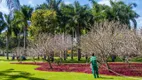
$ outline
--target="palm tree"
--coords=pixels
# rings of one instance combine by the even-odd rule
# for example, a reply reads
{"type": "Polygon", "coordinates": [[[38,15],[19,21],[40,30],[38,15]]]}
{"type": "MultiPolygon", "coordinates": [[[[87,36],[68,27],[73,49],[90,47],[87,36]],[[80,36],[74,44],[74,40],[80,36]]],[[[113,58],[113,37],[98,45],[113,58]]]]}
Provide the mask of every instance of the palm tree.
{"type": "Polygon", "coordinates": [[[132,3],[128,5],[126,4],[122,1],[117,1],[119,2],[114,1],[114,2],[111,0],[110,1],[111,7],[110,11],[112,16],[108,17],[109,20],[113,20],[121,22],[122,24],[126,24],[130,27],[129,28],[133,27],[130,25],[130,22],[131,20],[134,25],[134,29],[138,28],[137,27],[136,17],[137,18],[140,16],[132,9],[137,6],[135,3],[132,3]]]}
{"type": "Polygon", "coordinates": [[[130,25],[130,21],[133,22],[134,26],[134,29],[136,29],[137,25],[136,18],[137,18],[140,16],[132,9],[137,6],[135,3],[132,3],[128,5],[126,4],[122,1],[114,1],[110,0],[110,2],[111,6],[103,5],[99,4],[95,1],[93,0],[89,0],[93,3],[92,14],[94,15],[95,19],[95,21],[99,22],[100,21],[106,20],[111,21],[118,21],[123,24],[125,24],[129,26],[129,30],[132,26],[130,25]]]}
{"type": "Polygon", "coordinates": [[[54,10],[58,12],[59,10],[59,5],[61,4],[62,0],[46,0],[46,2],[40,5],[37,5],[36,9],[50,9],[54,10]]]}
{"type": "Polygon", "coordinates": [[[55,30],[55,33],[57,33],[61,30],[59,28],[61,21],[62,15],[60,9],[60,5],[62,2],[62,0],[46,0],[46,2],[40,5],[37,5],[36,10],[39,9],[48,9],[56,11],[58,23],[59,23],[59,27],[58,25],[56,29],[58,30],[55,30]]]}
{"type": "MultiPolygon", "coordinates": [[[[86,5],[80,5],[78,1],[75,1],[73,5],[71,4],[67,5],[63,4],[61,5],[61,9],[62,19],[60,20],[62,24],[62,27],[63,25],[65,31],[69,31],[69,33],[74,33],[78,36],[77,37],[78,46],[80,46],[80,40],[81,32],[83,29],[87,29],[89,26],[90,21],[91,23],[92,17],[93,17],[89,11],[90,11],[89,7],[86,5]]],[[[79,62],[81,58],[81,51],[79,47],[78,49],[78,58],[79,62]]]]}
{"type": "Polygon", "coordinates": [[[39,9],[48,9],[56,11],[57,15],[58,21],[60,24],[60,19],[59,18],[61,17],[60,6],[61,2],[62,4],[62,0],[46,0],[46,2],[40,5],[37,5],[36,10],[39,9]]]}
{"type": "MultiPolygon", "coordinates": [[[[18,23],[18,21],[15,21],[14,17],[13,19],[11,19],[11,15],[10,14],[8,15],[4,15],[3,17],[1,12],[0,17],[0,32],[3,33],[1,32],[5,31],[6,37],[6,47],[7,55],[7,59],[9,59],[8,53],[9,47],[9,40],[12,34],[12,31],[13,33],[16,28],[15,27],[18,23]]],[[[15,31],[15,33],[16,33],[16,32],[15,31]]]]}
{"type": "Polygon", "coordinates": [[[36,10],[41,9],[48,9],[48,7],[46,3],[44,3],[36,6],[36,10]]]}
{"type": "Polygon", "coordinates": [[[107,19],[107,16],[111,16],[112,15],[108,15],[110,11],[109,12],[110,8],[110,7],[106,5],[102,5],[97,3],[96,1],[92,1],[93,8],[92,9],[92,13],[94,17],[96,22],[99,22],[107,19]]]}
{"type": "MultiPolygon", "coordinates": [[[[22,21],[22,22],[24,26],[24,31],[23,29],[24,33],[24,48],[26,51],[26,47],[27,43],[26,45],[27,37],[27,29],[29,25],[28,22],[30,20],[33,10],[34,9],[30,6],[24,5],[22,6],[20,11],[15,12],[15,16],[18,20],[22,21]]],[[[25,51],[24,54],[26,53],[25,51]]]]}

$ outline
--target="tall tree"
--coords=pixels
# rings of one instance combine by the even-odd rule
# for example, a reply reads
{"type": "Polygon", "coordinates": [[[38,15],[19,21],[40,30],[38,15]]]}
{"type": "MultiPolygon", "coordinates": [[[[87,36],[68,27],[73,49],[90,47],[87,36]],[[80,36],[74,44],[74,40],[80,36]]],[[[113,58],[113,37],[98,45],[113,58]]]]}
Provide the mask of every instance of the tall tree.
{"type": "Polygon", "coordinates": [[[62,0],[46,0],[46,2],[40,5],[37,5],[36,10],[41,9],[46,10],[44,9],[52,10],[56,12],[57,21],[59,25],[56,29],[56,33],[59,33],[60,32],[60,28],[59,28],[61,25],[60,26],[61,22],[62,16],[60,8],[60,4],[62,3],[62,0]]]}
{"type": "Polygon", "coordinates": [[[134,26],[134,29],[138,28],[137,27],[136,17],[137,18],[140,16],[132,9],[138,5],[135,3],[127,4],[129,5],[126,4],[122,1],[117,1],[119,2],[114,1],[114,2],[111,0],[110,0],[111,8],[112,15],[111,13],[112,17],[113,15],[113,19],[110,17],[108,18],[114,20],[119,21],[123,24],[125,24],[129,25],[129,28],[131,28],[130,22],[131,20],[134,26]]]}
{"type": "Polygon", "coordinates": [[[16,21],[15,18],[11,19],[11,15],[10,14],[8,15],[4,15],[4,17],[1,13],[0,17],[1,15],[0,24],[0,32],[4,32],[5,30],[6,38],[6,47],[7,55],[7,59],[9,59],[8,53],[9,47],[9,40],[13,32],[16,33],[15,30],[17,29],[16,26],[19,22],[20,21],[16,21]]]}
{"type": "Polygon", "coordinates": [[[128,4],[128,5],[126,4],[122,1],[114,1],[110,0],[110,2],[111,6],[103,5],[99,4],[95,1],[93,0],[89,0],[93,3],[92,14],[94,15],[95,19],[95,21],[98,21],[96,22],[105,20],[112,21],[118,21],[123,24],[129,25],[129,29],[133,27],[133,26],[129,24],[132,22],[134,26],[134,29],[136,29],[137,25],[136,18],[137,18],[140,16],[132,9],[137,6],[135,3],[128,4]]]}
{"type": "MultiPolygon", "coordinates": [[[[97,3],[96,1],[92,1],[92,5],[94,6],[92,7],[92,13],[94,17],[96,22],[100,22],[106,20],[107,16],[109,16],[109,15],[106,14],[110,14],[108,13],[110,9],[110,7],[106,5],[102,5],[97,3]]],[[[110,16],[111,16],[111,15],[110,16]]]]}
{"type": "MultiPolygon", "coordinates": [[[[27,30],[29,29],[27,29],[29,25],[28,22],[28,20],[29,22],[33,11],[33,8],[30,6],[24,5],[22,6],[20,11],[15,12],[15,17],[22,21],[22,22],[24,26],[24,31],[23,29],[24,33],[24,47],[25,51],[26,49],[27,43],[26,45],[27,37],[27,30]]],[[[25,53],[25,52],[24,51],[24,53],[25,53]]]]}
{"type": "MultiPolygon", "coordinates": [[[[80,45],[80,36],[83,29],[87,29],[88,28],[90,24],[92,19],[94,19],[91,17],[94,17],[90,14],[90,10],[88,6],[89,5],[82,5],[84,6],[80,5],[81,4],[77,1],[75,1],[73,5],[71,4],[67,5],[63,4],[61,6],[61,13],[63,14],[62,17],[62,26],[65,26],[66,29],[64,29],[68,31],[69,29],[72,30],[68,32],[75,32],[75,33],[77,36],[77,42],[79,47],[80,45]]],[[[78,47],[78,59],[80,62],[81,56],[81,51],[78,47]]]]}
{"type": "Polygon", "coordinates": [[[57,11],[59,11],[59,7],[61,2],[63,1],[61,0],[46,0],[46,2],[40,5],[37,5],[36,9],[51,9],[57,11]]]}
{"type": "Polygon", "coordinates": [[[31,36],[35,36],[39,34],[40,33],[46,33],[55,34],[55,33],[57,26],[57,19],[56,12],[53,10],[36,10],[32,15],[32,16],[31,20],[32,24],[30,28],[31,36]]]}

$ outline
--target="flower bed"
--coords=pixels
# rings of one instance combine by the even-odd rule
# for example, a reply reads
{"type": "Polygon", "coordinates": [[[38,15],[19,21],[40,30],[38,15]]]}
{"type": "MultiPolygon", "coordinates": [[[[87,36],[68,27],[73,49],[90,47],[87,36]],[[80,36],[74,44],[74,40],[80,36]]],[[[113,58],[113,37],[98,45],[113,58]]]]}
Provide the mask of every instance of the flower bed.
{"type": "MultiPolygon", "coordinates": [[[[91,74],[91,72],[90,65],[88,64],[61,64],[63,65],[52,64],[53,68],[54,69],[50,69],[48,63],[35,63],[37,64],[33,63],[22,63],[20,64],[32,65],[40,65],[40,67],[36,68],[36,70],[45,71],[61,72],[78,72],[91,74]]],[[[137,76],[142,77],[142,63],[131,63],[130,66],[131,64],[130,69],[128,65],[129,64],[121,63],[109,63],[110,66],[112,70],[122,75],[129,76],[137,76]]],[[[103,64],[101,67],[100,65],[99,72],[100,74],[109,75],[117,75],[113,73],[108,71],[106,68],[105,69],[103,64]]],[[[21,63],[17,63],[19,64],[21,63]]]]}

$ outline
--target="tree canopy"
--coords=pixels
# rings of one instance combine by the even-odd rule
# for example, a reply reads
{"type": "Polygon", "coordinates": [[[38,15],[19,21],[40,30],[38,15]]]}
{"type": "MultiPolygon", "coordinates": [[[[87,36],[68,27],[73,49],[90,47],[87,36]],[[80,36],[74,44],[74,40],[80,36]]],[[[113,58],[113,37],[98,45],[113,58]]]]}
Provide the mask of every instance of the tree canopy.
{"type": "MultiPolygon", "coordinates": [[[[92,5],[83,5],[76,0],[75,2],[70,4],[65,4],[66,3],[62,0],[46,0],[45,2],[39,5],[35,6],[35,10],[33,7],[27,5],[23,5],[19,11],[15,11],[14,14],[14,18],[10,20],[10,14],[6,15],[1,12],[0,13],[0,29],[1,35],[2,35],[6,34],[7,40],[7,47],[8,45],[8,38],[13,38],[9,40],[15,40],[15,35],[18,42],[18,46],[24,47],[26,50],[26,47],[28,43],[31,39],[36,39],[36,38],[39,34],[44,33],[55,35],[63,34],[65,38],[65,35],[71,35],[72,37],[72,43],[75,37],[77,45],[75,47],[77,48],[79,57],[77,58],[81,58],[81,49],[77,46],[80,46],[81,38],[81,36],[86,34],[90,32],[92,28],[97,29],[94,25],[98,24],[96,23],[101,23],[106,21],[111,22],[118,22],[121,24],[118,28],[123,28],[125,27],[121,25],[127,25],[127,30],[137,29],[137,22],[136,20],[139,16],[135,10],[134,12],[134,8],[138,5],[134,3],[127,4],[121,0],[119,1],[110,0],[110,6],[106,5],[99,4],[96,0],[89,0],[92,5]],[[24,43],[21,46],[20,43],[24,43]]],[[[13,43],[15,42],[13,41],[9,41],[13,43]]]]}

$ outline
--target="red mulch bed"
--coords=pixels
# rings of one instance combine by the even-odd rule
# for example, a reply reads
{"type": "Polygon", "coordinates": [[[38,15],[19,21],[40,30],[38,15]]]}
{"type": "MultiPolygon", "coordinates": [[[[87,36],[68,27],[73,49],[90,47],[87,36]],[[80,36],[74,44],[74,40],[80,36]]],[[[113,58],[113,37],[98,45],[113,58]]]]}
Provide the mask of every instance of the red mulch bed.
{"type": "MultiPolygon", "coordinates": [[[[53,70],[49,68],[49,67],[48,63],[35,63],[37,64],[33,63],[20,63],[20,64],[35,65],[40,65],[40,67],[35,69],[36,70],[44,71],[63,72],[78,72],[91,74],[91,72],[90,65],[88,64],[61,64],[63,65],[52,64],[53,68],[53,70]]],[[[129,69],[128,64],[122,63],[109,63],[110,66],[112,70],[120,74],[127,76],[137,76],[142,77],[142,63],[132,63],[130,64],[131,66],[129,69]]],[[[108,71],[107,69],[103,67],[105,65],[103,65],[99,68],[99,72],[100,74],[109,75],[117,75],[113,73],[108,71]]]]}

